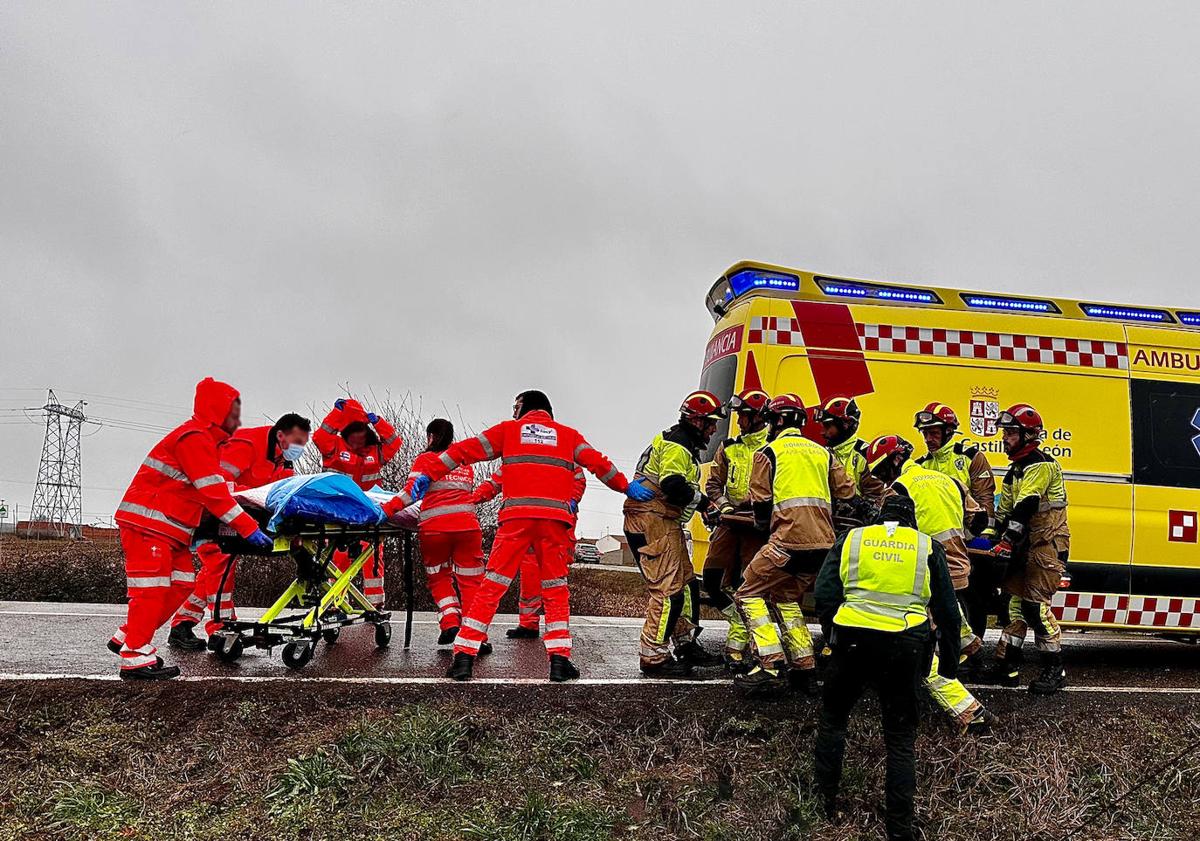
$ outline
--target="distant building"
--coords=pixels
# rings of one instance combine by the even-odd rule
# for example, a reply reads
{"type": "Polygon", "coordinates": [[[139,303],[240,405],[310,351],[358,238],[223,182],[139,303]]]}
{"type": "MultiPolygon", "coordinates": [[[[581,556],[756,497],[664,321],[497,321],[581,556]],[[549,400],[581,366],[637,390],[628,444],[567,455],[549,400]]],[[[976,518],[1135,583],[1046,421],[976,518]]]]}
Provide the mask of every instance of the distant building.
{"type": "Polygon", "coordinates": [[[624,535],[607,535],[596,540],[595,548],[599,556],[599,563],[616,566],[635,566],[635,560],[624,535]]]}

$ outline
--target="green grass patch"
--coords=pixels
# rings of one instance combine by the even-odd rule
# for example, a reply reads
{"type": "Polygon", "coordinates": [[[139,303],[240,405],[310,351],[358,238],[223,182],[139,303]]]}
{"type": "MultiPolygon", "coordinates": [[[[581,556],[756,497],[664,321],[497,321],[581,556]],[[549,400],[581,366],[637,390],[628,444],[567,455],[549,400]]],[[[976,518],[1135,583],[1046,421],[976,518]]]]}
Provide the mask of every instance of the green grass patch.
{"type": "Polygon", "coordinates": [[[90,838],[107,837],[119,834],[128,835],[138,822],[140,814],[139,803],[122,793],[95,784],[72,782],[63,782],[56,786],[45,803],[49,827],[63,833],[68,837],[90,838]]]}

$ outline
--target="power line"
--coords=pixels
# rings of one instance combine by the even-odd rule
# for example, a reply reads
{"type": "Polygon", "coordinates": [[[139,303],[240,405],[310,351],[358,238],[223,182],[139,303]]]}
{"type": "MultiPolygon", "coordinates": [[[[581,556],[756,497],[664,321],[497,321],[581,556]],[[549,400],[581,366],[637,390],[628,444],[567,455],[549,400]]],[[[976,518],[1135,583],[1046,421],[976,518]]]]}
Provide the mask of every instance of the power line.
{"type": "Polygon", "coordinates": [[[80,431],[86,419],[84,411],[85,402],[81,400],[72,407],[61,404],[52,389],[48,391],[47,403],[41,408],[45,415],[46,425],[42,451],[30,514],[30,528],[32,532],[59,537],[78,537],[82,534],[81,489],[81,458],[80,431]]]}

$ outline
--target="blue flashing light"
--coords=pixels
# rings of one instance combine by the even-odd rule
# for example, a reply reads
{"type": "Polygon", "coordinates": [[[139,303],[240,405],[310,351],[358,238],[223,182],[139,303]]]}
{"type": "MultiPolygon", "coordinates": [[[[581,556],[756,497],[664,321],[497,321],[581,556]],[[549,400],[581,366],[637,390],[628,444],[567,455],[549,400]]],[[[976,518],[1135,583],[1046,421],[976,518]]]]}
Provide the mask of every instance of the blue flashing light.
{"type": "Polygon", "coordinates": [[[728,281],[731,293],[730,298],[738,297],[754,289],[788,292],[797,292],[800,288],[800,279],[796,276],[775,272],[753,269],[743,269],[729,276],[728,281]]]}
{"type": "Polygon", "coordinates": [[[1050,302],[1041,300],[964,294],[962,297],[967,306],[975,308],[1043,313],[1056,313],[1060,312],[1057,306],[1050,302]]]}
{"type": "Polygon", "coordinates": [[[906,287],[885,286],[876,284],[859,283],[823,278],[817,278],[818,283],[824,293],[832,296],[865,299],[870,298],[908,303],[941,304],[941,300],[934,292],[906,287]]]}
{"type": "Polygon", "coordinates": [[[1160,323],[1174,321],[1169,313],[1163,310],[1130,307],[1087,304],[1081,304],[1081,308],[1088,317],[1136,321],[1156,322],[1160,323]]]}
{"type": "Polygon", "coordinates": [[[1182,324],[1195,327],[1200,326],[1200,312],[1196,312],[1176,311],[1176,315],[1182,324]]]}

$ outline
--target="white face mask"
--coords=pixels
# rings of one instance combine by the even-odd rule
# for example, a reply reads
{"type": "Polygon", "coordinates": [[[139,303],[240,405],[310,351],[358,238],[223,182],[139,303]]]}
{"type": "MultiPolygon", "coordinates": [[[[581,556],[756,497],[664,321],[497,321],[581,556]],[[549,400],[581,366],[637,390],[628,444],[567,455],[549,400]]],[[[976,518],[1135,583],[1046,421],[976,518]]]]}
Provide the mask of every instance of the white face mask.
{"type": "Polygon", "coordinates": [[[299,460],[303,455],[305,451],[305,446],[300,444],[289,444],[283,451],[283,456],[286,461],[295,462],[299,460]]]}

